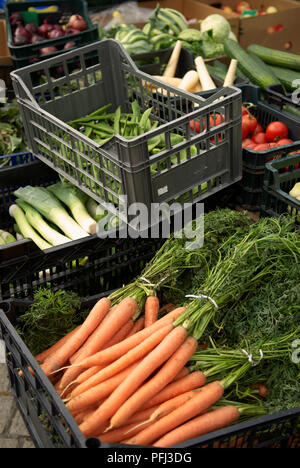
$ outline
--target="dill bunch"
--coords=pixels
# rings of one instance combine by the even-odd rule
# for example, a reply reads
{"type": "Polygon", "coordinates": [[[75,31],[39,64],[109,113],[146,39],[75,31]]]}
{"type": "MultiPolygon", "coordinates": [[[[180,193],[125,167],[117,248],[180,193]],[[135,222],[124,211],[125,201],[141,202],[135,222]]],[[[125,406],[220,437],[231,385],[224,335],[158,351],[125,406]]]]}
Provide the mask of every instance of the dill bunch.
{"type": "Polygon", "coordinates": [[[80,310],[81,300],[76,293],[63,290],[53,292],[49,289],[40,289],[35,293],[33,302],[25,313],[21,317],[21,323],[17,331],[33,355],[36,355],[55,344],[60,339],[75,328],[87,316],[87,311],[81,312],[80,310]]]}

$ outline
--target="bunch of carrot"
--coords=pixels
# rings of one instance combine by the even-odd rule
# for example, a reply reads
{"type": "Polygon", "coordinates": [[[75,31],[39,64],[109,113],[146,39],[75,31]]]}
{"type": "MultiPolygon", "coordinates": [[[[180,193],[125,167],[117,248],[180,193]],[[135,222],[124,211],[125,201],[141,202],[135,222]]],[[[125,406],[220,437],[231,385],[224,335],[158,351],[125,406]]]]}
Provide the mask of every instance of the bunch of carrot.
{"type": "Polygon", "coordinates": [[[103,442],[121,442],[127,444],[167,447],[225,426],[237,420],[240,414],[239,407],[229,404],[215,408],[215,403],[221,400],[224,392],[224,387],[221,381],[206,382],[206,376],[200,371],[189,372],[187,364],[199,346],[197,341],[184,326],[174,326],[174,321],[185,311],[185,307],[175,308],[170,304],[161,309],[158,297],[152,295],[147,298],[144,308],[144,313],[134,323],[133,319],[138,308],[138,302],[130,297],[124,298],[119,304],[112,306],[109,298],[103,298],[97,302],[81,326],[74,330],[52,347],[36,357],[45,373],[53,384],[86,437],[96,436],[103,442]]]}

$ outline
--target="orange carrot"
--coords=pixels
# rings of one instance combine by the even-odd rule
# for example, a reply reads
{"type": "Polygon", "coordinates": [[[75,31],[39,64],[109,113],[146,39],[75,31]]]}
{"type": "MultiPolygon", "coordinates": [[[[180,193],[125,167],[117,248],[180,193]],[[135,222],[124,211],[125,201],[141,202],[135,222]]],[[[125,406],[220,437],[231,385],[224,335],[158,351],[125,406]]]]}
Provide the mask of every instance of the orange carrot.
{"type": "Polygon", "coordinates": [[[162,312],[168,313],[175,309],[175,308],[174,304],[170,303],[165,305],[160,308],[159,313],[163,313],[162,312]]]}
{"type": "Polygon", "coordinates": [[[76,363],[82,367],[90,367],[100,365],[105,365],[112,362],[117,359],[142,342],[154,332],[166,325],[171,323],[183,313],[186,309],[183,307],[175,310],[161,319],[154,323],[152,326],[145,328],[139,332],[127,338],[118,344],[106,349],[99,352],[85,359],[79,361],[76,363]]]}
{"type": "Polygon", "coordinates": [[[155,323],[158,317],[159,309],[159,301],[157,297],[155,296],[148,296],[145,303],[145,329],[154,323],[155,323]]]}
{"type": "Polygon", "coordinates": [[[185,328],[178,326],[172,330],[154,350],[150,352],[122,383],[99,408],[94,414],[93,416],[80,425],[80,429],[86,437],[97,434],[98,432],[98,427],[112,417],[121,406],[140,386],[160,365],[167,361],[170,357],[181,345],[185,340],[187,336],[187,332],[185,328]]]}
{"type": "Polygon", "coordinates": [[[120,329],[109,341],[102,349],[105,349],[114,345],[120,342],[126,338],[133,328],[134,327],[134,323],[132,319],[129,319],[120,329]]]}
{"type": "MultiPolygon", "coordinates": [[[[127,297],[121,301],[115,309],[113,314],[107,319],[103,325],[94,336],[93,340],[90,343],[85,349],[82,355],[82,358],[88,357],[99,351],[114,335],[133,315],[137,309],[137,303],[134,299],[127,297]]],[[[71,382],[76,379],[82,370],[80,367],[74,367],[66,370],[61,380],[62,389],[64,388],[71,382]]]]}
{"type": "Polygon", "coordinates": [[[124,380],[139,364],[142,361],[138,361],[131,366],[106,381],[75,397],[73,397],[71,393],[71,398],[66,405],[70,412],[75,412],[82,410],[87,407],[91,405],[97,404],[102,399],[109,396],[124,380]]]}
{"type": "Polygon", "coordinates": [[[149,427],[143,430],[133,437],[126,441],[127,444],[144,445],[150,445],[154,442],[159,440],[161,437],[187,421],[197,416],[209,408],[222,397],[224,390],[223,386],[219,380],[206,385],[199,390],[194,397],[178,408],[166,416],[157,421],[149,427]]]}
{"type": "Polygon", "coordinates": [[[209,412],[205,414],[195,418],[171,431],[167,433],[153,444],[154,447],[169,447],[201,435],[209,433],[227,426],[235,421],[239,418],[239,411],[237,407],[233,406],[225,406],[209,412]]]}
{"type": "Polygon", "coordinates": [[[175,377],[173,380],[173,382],[174,382],[181,379],[182,378],[187,376],[188,374],[189,376],[189,368],[187,367],[183,367],[175,377]]]}
{"type": "MultiPolygon", "coordinates": [[[[139,432],[140,432],[140,428],[138,427],[136,423],[132,423],[117,429],[110,431],[106,433],[103,433],[97,436],[102,442],[111,443],[120,442],[125,438],[129,436],[133,436],[139,432]]],[[[144,428],[148,427],[153,423],[149,422],[144,424],[144,428]]]]}
{"type": "Polygon", "coordinates": [[[105,367],[96,374],[87,380],[77,387],[72,394],[74,397],[84,392],[98,384],[117,374],[130,365],[135,362],[149,354],[173,329],[173,326],[170,324],[158,330],[150,336],[142,343],[131,350],[123,356],[109,365],[105,367]]]}
{"type": "Polygon", "coordinates": [[[54,353],[48,356],[41,367],[44,372],[47,376],[64,366],[69,358],[84,342],[87,338],[99,324],[103,319],[110,307],[111,303],[107,298],[102,298],[93,308],[78,331],[61,347],[54,353]]]}
{"type": "Polygon", "coordinates": [[[177,381],[173,382],[168,385],[162,390],[155,395],[145,403],[144,408],[146,409],[152,406],[157,405],[173,398],[176,396],[188,391],[201,387],[206,384],[206,378],[204,374],[200,371],[196,371],[177,381]]]}
{"type": "Polygon", "coordinates": [[[52,346],[39,354],[35,356],[35,360],[41,363],[51,354],[56,351],[72,336],[80,329],[81,325],[80,325],[74,329],[63,337],[57,342],[52,346]]]}
{"type": "Polygon", "coordinates": [[[87,369],[80,374],[74,382],[75,383],[79,385],[80,384],[84,382],[91,377],[97,373],[105,367],[101,366],[95,366],[87,369]]]}
{"type": "Polygon", "coordinates": [[[156,375],[141,387],[129,398],[126,401],[111,418],[111,427],[116,428],[121,426],[125,422],[146,402],[154,395],[167,386],[190,359],[196,350],[198,343],[194,337],[190,336],[185,341],[169,359],[165,363],[163,367],[156,374],[156,375]]]}
{"type": "Polygon", "coordinates": [[[145,320],[144,316],[141,316],[134,324],[133,328],[132,329],[128,335],[127,338],[142,330],[143,329],[145,324],[145,320]]]}
{"type": "MultiPolygon", "coordinates": [[[[120,304],[117,304],[111,308],[104,319],[89,337],[80,349],[75,352],[70,358],[70,362],[71,364],[77,361],[80,356],[84,356],[86,352],[95,342],[101,334],[103,329],[107,328],[107,322],[109,322],[113,316],[115,318],[115,312],[120,304]]],[[[97,351],[99,351],[112,339],[115,334],[113,334],[109,339],[109,341],[105,341],[97,351]]],[[[115,333],[117,333],[122,327],[126,322],[125,320],[115,333]]]]}
{"type": "Polygon", "coordinates": [[[164,402],[160,405],[158,407],[151,415],[152,416],[148,419],[151,421],[155,421],[162,418],[163,417],[173,411],[192,398],[196,395],[196,388],[195,390],[186,392],[164,402]]]}

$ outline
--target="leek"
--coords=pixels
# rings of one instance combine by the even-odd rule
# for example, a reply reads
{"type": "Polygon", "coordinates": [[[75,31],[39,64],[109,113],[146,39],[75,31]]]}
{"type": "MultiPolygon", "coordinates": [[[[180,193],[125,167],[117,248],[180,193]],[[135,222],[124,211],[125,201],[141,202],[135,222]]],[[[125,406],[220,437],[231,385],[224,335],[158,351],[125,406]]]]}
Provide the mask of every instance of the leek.
{"type": "Polygon", "coordinates": [[[48,187],[47,188],[49,191],[69,208],[74,218],[77,222],[87,233],[91,234],[95,234],[97,230],[97,224],[95,220],[90,216],[83,202],[85,198],[83,194],[75,187],[71,185],[59,182],[55,184],[48,187]]]}
{"type": "Polygon", "coordinates": [[[107,215],[108,211],[106,210],[92,198],[89,198],[86,203],[86,208],[91,217],[98,222],[99,221],[106,215],[107,215]]]}
{"type": "Polygon", "coordinates": [[[57,226],[58,226],[63,233],[72,240],[80,239],[89,235],[89,234],[82,229],[68,213],[58,199],[57,199],[46,189],[42,187],[25,186],[20,188],[14,192],[15,196],[23,200],[32,206],[47,219],[52,222],[57,226]]]}
{"type": "Polygon", "coordinates": [[[0,231],[0,238],[5,242],[3,243],[7,244],[11,243],[16,242],[16,238],[11,234],[8,232],[1,230],[0,231]]]}
{"type": "Polygon", "coordinates": [[[44,250],[53,247],[50,244],[40,237],[30,225],[27,220],[25,215],[21,208],[15,204],[10,206],[9,211],[10,216],[15,219],[19,229],[24,238],[28,238],[32,240],[41,250],[44,250]]]}
{"type": "Polygon", "coordinates": [[[71,240],[50,227],[44,220],[38,211],[22,200],[18,199],[17,198],[16,202],[23,210],[28,221],[30,225],[38,231],[43,237],[43,238],[54,246],[59,245],[66,243],[71,242],[71,240]]]}

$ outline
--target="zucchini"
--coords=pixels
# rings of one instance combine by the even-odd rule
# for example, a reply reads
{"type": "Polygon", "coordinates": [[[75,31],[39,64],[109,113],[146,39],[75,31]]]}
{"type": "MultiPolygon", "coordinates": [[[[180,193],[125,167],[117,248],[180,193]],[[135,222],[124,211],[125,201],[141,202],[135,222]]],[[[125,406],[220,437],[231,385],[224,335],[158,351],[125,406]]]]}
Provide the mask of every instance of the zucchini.
{"type": "Polygon", "coordinates": [[[273,66],[270,65],[269,67],[271,70],[277,77],[281,83],[288,91],[292,91],[299,87],[300,83],[300,73],[296,71],[289,69],[282,68],[273,66]],[[298,80],[298,84],[293,85],[294,80],[298,80]]]}
{"type": "Polygon", "coordinates": [[[210,75],[214,75],[218,78],[224,81],[226,76],[227,72],[216,67],[212,66],[208,64],[206,64],[206,67],[210,75]]]}
{"type": "Polygon", "coordinates": [[[265,63],[276,66],[300,71],[300,55],[293,54],[288,52],[280,51],[254,44],[252,44],[247,48],[247,52],[252,53],[256,55],[262,59],[265,63]]]}
{"type": "Polygon", "coordinates": [[[223,63],[220,61],[219,60],[215,60],[213,63],[213,67],[224,72],[225,72],[226,75],[228,68],[228,66],[224,63],[223,63]]]}
{"type": "Polygon", "coordinates": [[[273,74],[269,73],[262,67],[235,41],[227,38],[224,42],[224,46],[225,52],[228,56],[237,60],[240,70],[249,78],[251,82],[263,88],[270,85],[274,84],[278,84],[278,80],[273,78],[273,74]]]}
{"type": "Polygon", "coordinates": [[[300,118],[300,108],[297,108],[291,105],[287,104],[284,104],[282,108],[284,111],[296,116],[300,118]]]}

